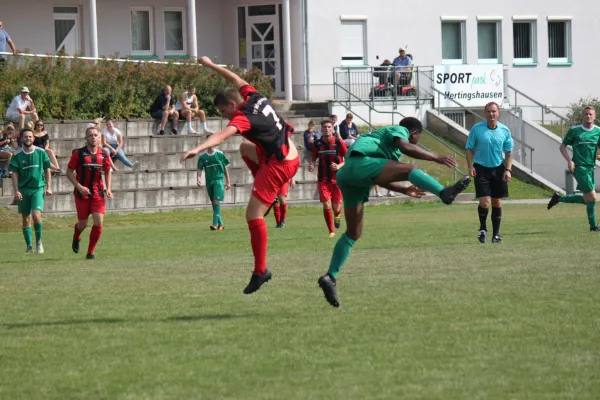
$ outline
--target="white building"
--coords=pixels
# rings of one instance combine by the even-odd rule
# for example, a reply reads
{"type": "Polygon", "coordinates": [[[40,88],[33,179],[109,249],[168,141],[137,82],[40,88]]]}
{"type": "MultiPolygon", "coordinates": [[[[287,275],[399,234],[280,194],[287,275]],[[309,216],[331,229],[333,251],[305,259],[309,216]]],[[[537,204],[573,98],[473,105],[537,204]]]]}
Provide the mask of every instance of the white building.
{"type": "Polygon", "coordinates": [[[600,47],[595,39],[600,36],[600,2],[596,0],[561,1],[557,0],[507,0],[497,3],[468,0],[447,1],[435,0],[405,2],[394,0],[284,0],[277,2],[265,0],[25,0],[17,1],[1,0],[0,18],[19,49],[29,49],[34,53],[53,53],[63,48],[67,53],[81,53],[91,56],[130,56],[142,58],[165,58],[211,56],[219,62],[260,68],[273,77],[277,95],[298,99],[327,100],[333,98],[333,68],[346,65],[378,65],[377,55],[391,60],[397,55],[399,46],[407,45],[416,66],[430,66],[448,63],[501,63],[508,67],[508,83],[530,96],[552,106],[565,106],[581,98],[600,94],[600,81],[595,79],[600,47]]]}

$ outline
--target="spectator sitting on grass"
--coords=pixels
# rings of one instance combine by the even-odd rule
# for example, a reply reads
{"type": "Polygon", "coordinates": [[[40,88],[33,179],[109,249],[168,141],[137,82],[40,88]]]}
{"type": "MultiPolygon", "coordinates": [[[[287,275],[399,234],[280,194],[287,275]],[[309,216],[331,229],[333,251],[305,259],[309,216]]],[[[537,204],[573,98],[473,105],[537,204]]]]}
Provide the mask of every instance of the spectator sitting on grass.
{"type": "Polygon", "coordinates": [[[102,132],[102,146],[105,150],[109,152],[111,157],[116,157],[120,161],[126,166],[132,168],[130,169],[135,169],[138,164],[137,161],[133,163],[128,159],[123,150],[123,146],[124,142],[123,137],[121,133],[118,129],[114,127],[114,121],[109,119],[106,123],[106,128],[102,132]]]}
{"type": "Polygon", "coordinates": [[[56,155],[50,147],[50,137],[48,133],[44,127],[44,123],[41,119],[35,122],[32,130],[34,135],[34,140],[33,145],[44,150],[47,154],[50,160],[51,164],[51,169],[53,172],[64,173],[64,172],[60,167],[57,160],[56,155]]]}

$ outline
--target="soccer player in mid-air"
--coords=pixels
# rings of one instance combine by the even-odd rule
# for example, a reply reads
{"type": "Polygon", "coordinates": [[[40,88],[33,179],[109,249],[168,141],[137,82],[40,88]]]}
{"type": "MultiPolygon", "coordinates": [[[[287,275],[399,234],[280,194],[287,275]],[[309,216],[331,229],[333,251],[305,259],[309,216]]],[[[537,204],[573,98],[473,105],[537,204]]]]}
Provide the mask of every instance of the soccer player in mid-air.
{"type": "Polygon", "coordinates": [[[240,146],[241,156],[255,178],[246,212],[246,216],[251,238],[251,244],[255,261],[254,270],[249,283],[244,290],[244,294],[250,294],[260,289],[263,284],[271,279],[272,275],[267,268],[266,256],[268,237],[264,216],[282,186],[296,174],[299,166],[298,152],[290,137],[293,127],[285,122],[275,111],[270,101],[247,82],[228,69],[216,65],[207,57],[201,57],[198,62],[211,69],[236,86],[218,93],[213,102],[222,115],[230,121],[227,127],[209,137],[206,141],[194,149],[183,154],[180,161],[182,162],[209,148],[219,146],[228,138],[238,133],[247,139],[240,146]]]}
{"type": "Polygon", "coordinates": [[[222,151],[211,147],[200,155],[197,166],[198,170],[197,177],[197,185],[201,186],[202,171],[206,170],[206,176],[205,180],[207,193],[212,204],[213,214],[213,219],[209,230],[224,230],[224,223],[221,214],[220,202],[224,200],[225,190],[231,189],[229,170],[228,166],[230,161],[222,151]]]}
{"type": "Polygon", "coordinates": [[[312,160],[309,165],[308,169],[311,173],[315,167],[314,162],[318,160],[318,187],[320,200],[323,205],[324,216],[329,232],[329,238],[335,237],[335,228],[340,228],[340,223],[342,207],[342,194],[336,182],[336,173],[344,164],[344,158],[347,152],[347,148],[343,140],[334,133],[332,121],[327,119],[321,122],[321,128],[322,136],[313,142],[312,156],[312,160]]]}
{"type": "Polygon", "coordinates": [[[570,128],[564,138],[559,150],[567,162],[568,169],[573,175],[577,183],[577,189],[581,191],[584,195],[574,194],[562,196],[555,192],[547,206],[548,210],[560,203],[569,203],[582,204],[586,205],[587,216],[591,232],[596,232],[600,231],[597,224],[595,207],[596,205],[596,193],[594,171],[597,154],[597,149],[600,145],[600,128],[594,124],[596,117],[596,113],[593,107],[589,106],[584,108],[583,123],[570,128]],[[573,157],[571,158],[567,149],[568,145],[572,146],[573,153],[573,157]]]}
{"type": "Polygon", "coordinates": [[[105,197],[112,200],[112,176],[109,158],[101,146],[101,135],[96,127],[92,126],[86,129],[85,138],[87,143],[85,147],[74,150],[68,164],[67,177],[75,187],[74,194],[78,221],[75,225],[72,246],[73,252],[79,253],[81,234],[87,226],[89,214],[93,219],[93,225],[90,235],[86,259],[95,259],[94,251],[102,233],[104,216],[106,208],[105,197]],[[103,171],[106,182],[106,194],[105,192],[102,177],[103,171]]]}
{"type": "Polygon", "coordinates": [[[362,234],[364,214],[364,203],[368,202],[370,190],[376,184],[390,190],[418,198],[427,191],[436,195],[446,204],[451,204],[459,193],[465,190],[470,182],[470,177],[466,176],[451,186],[445,188],[435,179],[413,165],[399,162],[402,154],[415,158],[434,162],[454,168],[457,164],[453,157],[442,155],[437,155],[424,150],[417,146],[423,128],[419,120],[409,116],[400,121],[400,126],[388,126],[362,136],[355,142],[346,155],[344,167],[339,170],[336,177],[343,196],[344,212],[347,228],[335,245],[327,274],[320,277],[318,281],[327,301],[334,307],[339,307],[340,303],[337,293],[336,282],[340,270],[346,261],[353,247],[362,234]],[[408,180],[413,184],[408,187],[403,186],[399,182],[408,180]]]}
{"type": "Polygon", "coordinates": [[[48,156],[44,150],[33,145],[34,139],[33,131],[29,128],[25,128],[20,131],[19,137],[22,147],[13,154],[9,166],[9,172],[12,172],[12,178],[14,198],[18,206],[18,211],[22,217],[22,227],[26,245],[26,253],[33,253],[31,220],[32,218],[36,239],[36,251],[40,254],[44,252],[42,241],[42,214],[44,207],[44,195],[48,196],[52,195],[51,186],[51,164],[48,156]]]}

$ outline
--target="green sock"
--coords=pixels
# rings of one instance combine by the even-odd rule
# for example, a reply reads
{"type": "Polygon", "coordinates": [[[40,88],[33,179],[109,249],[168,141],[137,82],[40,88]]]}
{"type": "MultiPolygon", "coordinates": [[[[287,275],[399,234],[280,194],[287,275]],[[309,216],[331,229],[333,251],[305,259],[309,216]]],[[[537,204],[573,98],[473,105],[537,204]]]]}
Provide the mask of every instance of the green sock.
{"type": "Polygon", "coordinates": [[[427,174],[423,171],[419,169],[415,169],[409,174],[408,178],[411,183],[420,188],[424,190],[432,193],[438,196],[444,188],[439,182],[432,177],[427,174]]]}
{"type": "Polygon", "coordinates": [[[38,223],[40,224],[34,224],[34,229],[36,238],[36,242],[42,240],[42,223],[38,223]]]}
{"type": "Polygon", "coordinates": [[[589,222],[590,228],[594,228],[597,226],[596,215],[595,202],[591,201],[586,204],[588,220],[589,222]]]}
{"type": "Polygon", "coordinates": [[[222,216],[219,212],[219,216],[218,221],[219,226],[224,226],[224,222],[223,221],[222,216]]]}
{"type": "Polygon", "coordinates": [[[350,253],[352,248],[356,242],[350,238],[344,233],[337,242],[334,248],[334,251],[331,259],[329,268],[328,273],[337,279],[337,275],[346,261],[350,253]]]}
{"type": "Polygon", "coordinates": [[[585,204],[585,202],[582,195],[579,195],[574,194],[570,195],[567,195],[560,197],[559,202],[564,203],[568,203],[585,204]]]}
{"type": "Polygon", "coordinates": [[[213,226],[217,226],[218,225],[220,209],[220,205],[218,204],[212,204],[213,212],[213,217],[212,224],[213,226]]]}
{"type": "Polygon", "coordinates": [[[23,228],[23,235],[25,239],[27,246],[30,247],[32,246],[32,229],[30,225],[29,227],[23,228]]]}

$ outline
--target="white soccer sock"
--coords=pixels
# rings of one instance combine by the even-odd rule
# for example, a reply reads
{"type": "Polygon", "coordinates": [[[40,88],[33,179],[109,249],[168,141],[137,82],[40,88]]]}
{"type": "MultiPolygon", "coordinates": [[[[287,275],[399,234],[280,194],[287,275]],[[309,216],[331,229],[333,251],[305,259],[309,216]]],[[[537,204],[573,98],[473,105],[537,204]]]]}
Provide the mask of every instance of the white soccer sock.
{"type": "Polygon", "coordinates": [[[207,122],[205,121],[203,122],[202,123],[202,127],[204,130],[208,129],[207,124],[207,122]]]}

